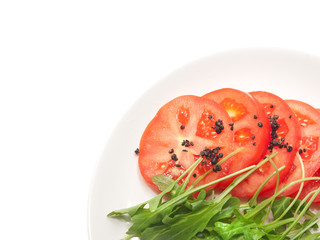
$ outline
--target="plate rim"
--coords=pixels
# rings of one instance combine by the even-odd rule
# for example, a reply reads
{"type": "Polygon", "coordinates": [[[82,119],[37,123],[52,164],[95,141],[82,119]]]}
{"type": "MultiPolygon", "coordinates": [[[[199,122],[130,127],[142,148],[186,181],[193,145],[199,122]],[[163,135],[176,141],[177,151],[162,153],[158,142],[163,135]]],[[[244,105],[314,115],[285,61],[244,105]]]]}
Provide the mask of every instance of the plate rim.
{"type": "Polygon", "coordinates": [[[320,62],[320,56],[299,50],[292,49],[288,48],[274,47],[246,47],[244,48],[237,48],[220,51],[215,52],[208,55],[203,56],[178,66],[160,78],[156,80],[134,101],[129,105],[127,111],[120,116],[118,121],[110,132],[103,147],[99,157],[97,159],[94,164],[93,170],[91,172],[91,176],[88,190],[87,201],[87,232],[89,240],[94,240],[92,237],[92,231],[91,226],[92,220],[90,216],[93,198],[93,190],[95,185],[96,185],[99,168],[103,161],[103,157],[105,154],[107,147],[110,143],[114,134],[119,127],[121,123],[124,119],[129,110],[138,102],[152,89],[163,82],[165,82],[167,78],[174,74],[179,72],[183,69],[191,66],[196,65],[203,61],[206,61],[211,58],[217,58],[220,56],[226,55],[243,53],[244,54],[252,53],[259,54],[274,52],[278,54],[287,55],[304,56],[320,62]]]}

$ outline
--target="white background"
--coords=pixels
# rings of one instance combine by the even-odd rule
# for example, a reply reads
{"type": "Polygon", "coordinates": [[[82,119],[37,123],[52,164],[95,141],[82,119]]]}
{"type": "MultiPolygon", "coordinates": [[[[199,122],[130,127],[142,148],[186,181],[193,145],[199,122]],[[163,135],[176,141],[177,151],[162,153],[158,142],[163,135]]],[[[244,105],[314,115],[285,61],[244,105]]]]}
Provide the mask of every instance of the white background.
{"type": "Polygon", "coordinates": [[[113,128],[136,99],[157,81],[176,68],[204,56],[230,49],[252,47],[277,47],[303,51],[320,56],[320,18],[318,1],[164,1],[75,1],[67,0],[45,1],[4,1],[0,3],[0,239],[42,239],[87,239],[87,202],[91,179],[101,154],[113,128]]]}

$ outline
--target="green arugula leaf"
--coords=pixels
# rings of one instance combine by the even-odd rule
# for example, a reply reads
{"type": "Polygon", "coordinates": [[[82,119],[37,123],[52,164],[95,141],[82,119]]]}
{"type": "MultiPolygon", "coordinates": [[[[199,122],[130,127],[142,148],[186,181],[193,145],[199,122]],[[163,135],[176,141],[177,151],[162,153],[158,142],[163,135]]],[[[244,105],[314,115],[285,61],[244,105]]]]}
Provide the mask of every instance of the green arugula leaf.
{"type": "Polygon", "coordinates": [[[132,217],[133,216],[138,212],[138,210],[143,208],[147,203],[148,202],[144,202],[144,203],[139,204],[135,206],[127,208],[114,211],[110,212],[107,216],[114,216],[128,214],[132,217]]]}
{"type": "Polygon", "coordinates": [[[282,239],[281,237],[280,240],[284,239],[288,233],[292,230],[301,218],[302,218],[309,208],[311,204],[316,197],[320,192],[320,187],[314,194],[311,198],[309,203],[308,201],[307,205],[303,208],[303,209],[300,214],[296,217],[295,221],[292,223],[291,224],[287,229],[282,235],[282,239]]]}
{"type": "Polygon", "coordinates": [[[235,209],[238,209],[240,206],[240,201],[238,198],[234,197],[233,197],[229,199],[223,207],[221,211],[212,218],[209,223],[208,226],[212,226],[213,227],[215,222],[220,220],[225,219],[231,218],[234,214],[235,209]]]}
{"type": "MultiPolygon", "coordinates": [[[[280,199],[275,200],[272,207],[272,211],[274,218],[275,219],[279,218],[282,214],[285,210],[286,211],[289,206],[292,199],[292,198],[282,196],[280,199]]],[[[288,212],[285,216],[285,218],[288,218],[293,217],[293,214],[290,212],[288,212]]]]}
{"type": "MultiPolygon", "coordinates": [[[[197,183],[206,176],[200,176],[191,186],[187,187],[188,180],[196,166],[201,160],[200,158],[176,180],[161,175],[153,177],[152,180],[162,192],[150,200],[132,207],[111,212],[107,216],[117,216],[127,214],[131,217],[132,225],[127,232],[128,236],[124,240],[139,236],[141,240],[260,240],[282,240],[286,239],[297,240],[311,240],[320,239],[320,234],[311,234],[310,229],[318,227],[317,223],[320,212],[313,214],[309,209],[312,201],[320,191],[316,190],[310,193],[311,201],[306,203],[306,199],[298,200],[298,195],[294,198],[285,197],[277,198],[287,187],[310,180],[320,180],[316,177],[305,178],[289,183],[279,190],[271,197],[258,203],[257,199],[259,192],[258,190],[254,196],[249,202],[240,205],[240,200],[230,195],[231,190],[265,163],[272,162],[271,155],[257,164],[204,185],[197,186],[197,183]],[[234,181],[215,198],[212,190],[205,192],[209,186],[235,176],[234,181]],[[183,185],[176,184],[187,174],[183,185]],[[269,223],[265,223],[267,217],[274,219],[269,223]],[[169,200],[163,201],[163,196],[169,196],[169,200]],[[197,193],[197,197],[192,196],[197,193]],[[268,214],[272,211],[272,215],[268,214]]],[[[277,183],[279,176],[279,172],[284,168],[278,168],[268,179],[277,175],[277,183]]],[[[264,187],[260,186],[259,191],[264,187]]]]}
{"type": "Polygon", "coordinates": [[[222,239],[216,232],[212,231],[213,232],[203,231],[205,232],[200,232],[196,234],[197,235],[193,237],[192,240],[222,240],[222,239]]]}
{"type": "Polygon", "coordinates": [[[180,239],[187,240],[192,239],[198,232],[202,232],[205,228],[210,219],[220,211],[225,203],[230,199],[231,195],[227,195],[223,200],[218,203],[213,202],[210,205],[204,204],[205,206],[202,208],[184,215],[179,215],[175,216],[169,225],[160,225],[148,228],[141,233],[141,240],[161,240],[159,239],[174,240],[180,239]]]}
{"type": "MultiPolygon", "coordinates": [[[[152,176],[151,179],[153,183],[157,186],[160,191],[164,191],[175,182],[173,179],[167,176],[163,175],[155,175],[157,176],[152,176]]],[[[179,184],[175,184],[176,188],[178,185],[179,184]]]]}
{"type": "Polygon", "coordinates": [[[248,223],[248,221],[242,221],[237,218],[237,219],[233,220],[231,224],[220,222],[216,222],[215,225],[215,229],[218,234],[225,240],[236,239],[241,239],[252,240],[260,240],[264,235],[265,237],[265,233],[262,228],[261,228],[255,223],[248,223]]]}
{"type": "Polygon", "coordinates": [[[129,235],[138,233],[142,231],[148,227],[156,224],[161,223],[162,219],[169,215],[175,207],[185,202],[187,198],[188,197],[183,197],[185,198],[179,198],[178,200],[174,199],[176,201],[173,201],[173,199],[168,201],[152,212],[149,210],[148,212],[144,212],[138,215],[138,214],[134,215],[131,220],[133,224],[132,225],[127,232],[129,235]]]}
{"type": "Polygon", "coordinates": [[[246,209],[245,214],[245,219],[250,220],[256,223],[263,224],[265,218],[267,218],[269,214],[269,210],[267,207],[262,209],[259,211],[257,213],[255,208],[250,208],[246,209]],[[256,212],[255,214],[254,214],[249,218],[246,216],[252,212],[256,212]]]}
{"type": "MultiPolygon", "coordinates": [[[[273,240],[279,240],[281,238],[281,234],[273,234],[267,233],[266,236],[267,237],[262,239],[273,240]]],[[[288,239],[291,239],[287,237],[288,238],[284,238],[287,240],[288,239]]]]}
{"type": "Polygon", "coordinates": [[[320,233],[315,233],[310,235],[300,238],[302,239],[299,240],[319,240],[320,238],[320,233]]]}

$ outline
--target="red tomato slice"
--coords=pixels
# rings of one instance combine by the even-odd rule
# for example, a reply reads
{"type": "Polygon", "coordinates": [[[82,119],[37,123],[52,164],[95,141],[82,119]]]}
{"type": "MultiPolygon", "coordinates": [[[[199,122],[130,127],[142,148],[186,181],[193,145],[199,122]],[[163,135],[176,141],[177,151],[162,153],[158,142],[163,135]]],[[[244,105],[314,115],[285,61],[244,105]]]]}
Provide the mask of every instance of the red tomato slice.
{"type": "MultiPolygon", "coordinates": [[[[320,142],[320,112],[308,104],[299,101],[293,100],[287,100],[287,102],[290,107],[294,112],[298,120],[300,125],[302,138],[301,138],[299,151],[304,165],[305,173],[305,177],[310,177],[314,175],[320,167],[320,150],[319,146],[320,142]]],[[[295,159],[288,175],[281,185],[282,186],[293,181],[300,179],[302,176],[301,166],[297,157],[295,159]]],[[[298,191],[300,184],[297,184],[286,190],[283,194],[284,196],[288,196],[298,191]]],[[[307,187],[309,183],[307,181],[304,186],[307,187]]]]}
{"type": "MultiPolygon", "coordinates": [[[[300,195],[299,194],[299,199],[303,199],[311,192],[315,190],[318,190],[320,186],[320,180],[316,180],[316,181],[305,182],[305,184],[307,183],[307,185],[303,185],[305,186],[304,187],[300,195]]],[[[318,169],[318,171],[312,176],[316,177],[320,177],[320,169],[318,169]]],[[[320,202],[320,195],[317,195],[313,202],[320,202]]],[[[295,194],[293,194],[292,196],[294,199],[295,195],[295,194]]],[[[308,201],[310,199],[309,197],[308,201]]]]}
{"type": "MultiPolygon", "coordinates": [[[[265,113],[261,105],[248,94],[238,90],[226,88],[211,92],[203,96],[205,98],[211,99],[221,104],[228,113],[231,118],[234,125],[231,126],[233,129],[235,137],[235,148],[244,147],[244,150],[235,156],[232,160],[228,174],[233,173],[258,162],[264,157],[267,151],[267,146],[270,136],[270,126],[265,113]]],[[[220,188],[224,188],[229,185],[232,179],[225,181],[218,186],[220,188]]]]}
{"type": "MultiPolygon", "coordinates": [[[[286,102],[279,97],[271,93],[258,91],[249,93],[264,107],[264,109],[269,119],[269,123],[268,123],[272,130],[270,135],[271,139],[268,144],[269,153],[275,151],[279,153],[273,158],[273,160],[278,168],[285,166],[287,167],[280,172],[280,180],[284,179],[291,167],[297,151],[298,150],[301,136],[299,123],[295,115],[286,102]]],[[[265,180],[269,176],[275,171],[274,167],[268,162],[259,169],[247,179],[240,184],[233,190],[232,194],[241,197],[251,197],[265,180]]],[[[263,193],[274,188],[276,184],[276,177],[273,177],[260,192],[263,193]]]]}
{"type": "MultiPolygon", "coordinates": [[[[140,142],[139,165],[140,171],[146,182],[154,188],[158,190],[151,180],[152,176],[163,174],[172,178],[176,179],[198,159],[200,154],[204,155],[204,159],[195,171],[190,183],[197,177],[212,168],[217,169],[212,155],[222,158],[221,153],[225,156],[233,151],[233,133],[228,126],[231,120],[226,111],[217,103],[211,100],[194,96],[182,96],[173,100],[162,106],[145,130],[140,142]]],[[[213,172],[207,175],[199,184],[205,184],[225,175],[230,161],[226,161],[222,166],[222,171],[213,172]]]]}

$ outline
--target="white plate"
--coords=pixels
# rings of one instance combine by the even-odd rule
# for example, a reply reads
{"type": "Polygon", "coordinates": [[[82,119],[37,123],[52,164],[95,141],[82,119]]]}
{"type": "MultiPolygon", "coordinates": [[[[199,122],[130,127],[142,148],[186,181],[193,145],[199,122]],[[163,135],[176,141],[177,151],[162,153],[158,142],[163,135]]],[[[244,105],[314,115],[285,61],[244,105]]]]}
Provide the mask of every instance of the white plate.
{"type": "Polygon", "coordinates": [[[147,124],[163,104],[180,95],[192,94],[200,96],[210,91],[224,87],[230,87],[246,91],[263,90],[274,93],[285,99],[295,99],[304,101],[320,108],[320,59],[303,53],[279,49],[243,49],[216,54],[196,61],[173,72],[157,83],[138,100],[119,123],[110,138],[96,171],[89,197],[88,216],[88,222],[89,236],[91,240],[111,240],[123,238],[129,225],[116,219],[107,218],[106,214],[113,210],[132,206],[150,198],[155,194],[144,182],[140,175],[137,162],[138,158],[133,151],[138,147],[140,138],[147,124]]]}

